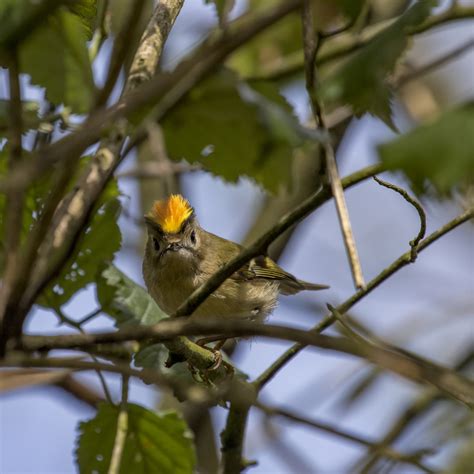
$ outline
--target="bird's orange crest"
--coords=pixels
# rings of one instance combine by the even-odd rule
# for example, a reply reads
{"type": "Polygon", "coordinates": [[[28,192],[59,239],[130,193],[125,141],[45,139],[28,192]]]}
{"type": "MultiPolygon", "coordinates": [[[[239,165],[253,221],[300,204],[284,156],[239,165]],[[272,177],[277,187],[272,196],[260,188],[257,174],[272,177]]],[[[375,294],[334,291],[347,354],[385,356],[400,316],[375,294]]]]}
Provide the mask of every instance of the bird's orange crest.
{"type": "Polygon", "coordinates": [[[172,195],[166,200],[154,201],[151,211],[148,215],[152,220],[158,224],[165,233],[178,233],[186,221],[193,213],[193,209],[187,200],[179,194],[172,195]]]}

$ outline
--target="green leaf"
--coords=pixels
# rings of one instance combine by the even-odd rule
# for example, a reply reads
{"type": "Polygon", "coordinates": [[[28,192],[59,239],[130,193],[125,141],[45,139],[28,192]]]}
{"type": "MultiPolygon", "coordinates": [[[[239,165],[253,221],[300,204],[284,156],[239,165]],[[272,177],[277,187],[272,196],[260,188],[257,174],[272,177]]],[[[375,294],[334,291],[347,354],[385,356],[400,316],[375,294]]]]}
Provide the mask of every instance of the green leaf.
{"type": "Polygon", "coordinates": [[[320,92],[322,99],[328,103],[346,103],[351,105],[356,115],[361,115],[368,112],[377,116],[393,128],[391,105],[392,92],[386,81],[387,76],[393,71],[398,60],[409,44],[409,33],[412,28],[420,24],[426,19],[437,2],[433,0],[420,0],[410,8],[397,20],[390,26],[377,35],[364,47],[347,60],[337,71],[322,82],[320,92]]]}
{"type": "MultiPolygon", "coordinates": [[[[192,434],[183,419],[175,412],[164,412],[156,413],[135,404],[127,404],[128,426],[119,470],[120,474],[139,473],[148,474],[152,473],[167,474],[190,474],[194,472],[196,458],[192,434]]],[[[76,460],[80,474],[107,474],[110,464],[116,433],[119,411],[119,407],[104,402],[99,407],[97,414],[92,420],[80,423],[78,445],[76,452],[76,460]]]]}
{"type": "Polygon", "coordinates": [[[447,112],[433,123],[421,126],[389,143],[379,146],[378,150],[381,161],[389,170],[401,170],[407,176],[415,190],[421,193],[430,189],[426,186],[430,184],[440,195],[447,195],[455,188],[465,183],[474,183],[474,108],[474,101],[464,106],[447,112]]]}
{"type": "Polygon", "coordinates": [[[121,327],[140,324],[147,325],[151,325],[155,324],[161,320],[168,317],[158,306],[146,290],[129,278],[112,264],[110,264],[100,272],[97,279],[97,297],[101,305],[103,311],[115,319],[117,326],[121,327]]]}
{"type": "Polygon", "coordinates": [[[88,284],[95,282],[97,273],[106,261],[111,261],[115,253],[121,248],[121,233],[117,221],[120,210],[119,193],[116,181],[111,181],[92,213],[93,217],[91,222],[87,229],[83,232],[77,245],[75,253],[71,257],[61,273],[44,292],[40,301],[41,305],[57,309],[63,305],[78,291],[82,289],[88,284]]]}
{"type": "MultiPolygon", "coordinates": [[[[34,101],[22,101],[22,121],[23,133],[38,126],[40,122],[38,115],[39,109],[39,103],[34,101]]],[[[10,119],[9,107],[10,101],[5,99],[0,99],[0,136],[7,136],[10,119]]]]}
{"type": "Polygon", "coordinates": [[[73,13],[81,20],[82,24],[85,29],[88,41],[92,38],[94,28],[97,14],[97,0],[80,0],[66,6],[73,13]]]}
{"type": "Polygon", "coordinates": [[[250,88],[241,83],[234,74],[226,71],[209,79],[197,87],[166,116],[162,123],[168,153],[172,159],[178,160],[185,159],[191,163],[200,163],[210,171],[233,183],[243,175],[253,178],[271,192],[276,192],[282,187],[289,187],[291,180],[291,166],[293,150],[304,141],[302,129],[291,113],[291,109],[272,84],[261,84],[261,91],[254,85],[250,88]]]}
{"type": "Polygon", "coordinates": [[[95,88],[88,54],[86,45],[87,33],[80,18],[67,10],[62,8],[45,20],[44,24],[38,27],[21,45],[19,52],[21,72],[31,75],[32,83],[46,88],[46,95],[48,100],[56,105],[63,104],[70,107],[74,113],[84,113],[88,111],[92,103],[95,88]]]}
{"type": "MultiPolygon", "coordinates": [[[[110,264],[100,271],[97,280],[97,297],[103,311],[114,319],[118,328],[134,325],[152,325],[157,323],[161,320],[168,317],[159,307],[145,289],[130,279],[112,264],[110,264]]],[[[167,351],[163,344],[154,344],[150,345],[142,344],[140,349],[134,356],[135,365],[139,367],[151,367],[162,370],[166,357],[167,351]]]]}

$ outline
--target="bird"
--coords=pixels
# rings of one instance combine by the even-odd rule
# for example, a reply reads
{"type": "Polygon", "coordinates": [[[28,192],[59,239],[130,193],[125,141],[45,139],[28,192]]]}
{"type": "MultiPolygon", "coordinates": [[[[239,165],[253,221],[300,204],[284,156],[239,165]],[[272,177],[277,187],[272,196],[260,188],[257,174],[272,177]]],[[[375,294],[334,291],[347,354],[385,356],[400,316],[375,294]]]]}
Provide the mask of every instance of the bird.
{"type": "MultiPolygon", "coordinates": [[[[161,309],[168,315],[172,315],[185,300],[217,271],[242,251],[243,247],[235,242],[223,238],[203,229],[198,222],[195,211],[187,199],[179,194],[172,194],[168,198],[154,202],[151,209],[145,216],[147,239],[142,268],[144,280],[149,293],[161,309]]],[[[200,320],[221,318],[226,319],[264,321],[276,307],[279,294],[292,295],[304,290],[322,290],[330,287],[326,285],[306,282],[285,271],[267,255],[260,255],[252,259],[233,274],[199,306],[194,311],[189,317],[195,320],[200,320]]]]}

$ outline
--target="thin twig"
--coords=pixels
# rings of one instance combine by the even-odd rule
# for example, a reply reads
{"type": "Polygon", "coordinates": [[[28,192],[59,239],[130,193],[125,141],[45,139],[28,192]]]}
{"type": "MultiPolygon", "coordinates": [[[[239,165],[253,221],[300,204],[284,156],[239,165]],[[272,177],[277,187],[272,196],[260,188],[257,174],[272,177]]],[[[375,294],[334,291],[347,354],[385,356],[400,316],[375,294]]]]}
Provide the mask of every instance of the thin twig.
{"type": "MultiPolygon", "coordinates": [[[[81,334],[85,334],[85,332],[81,326],[81,323],[73,320],[67,316],[59,307],[55,311],[58,318],[59,318],[60,324],[66,324],[78,330],[81,334]]],[[[109,403],[113,404],[113,400],[105,378],[100,369],[97,369],[96,372],[103,390],[104,394],[106,398],[109,403]]],[[[99,361],[95,355],[91,354],[90,356],[94,362],[98,363],[99,361]]]]}
{"type": "MultiPolygon", "coordinates": [[[[374,446],[370,450],[363,460],[357,463],[357,468],[350,470],[356,472],[369,472],[378,460],[381,451],[395,442],[408,428],[415,421],[424,414],[438,402],[442,400],[438,391],[432,389],[428,389],[407,406],[388,429],[382,439],[374,446]]],[[[470,351],[455,364],[455,370],[458,371],[463,369],[471,363],[474,357],[474,352],[470,351]]]]}
{"type": "MultiPolygon", "coordinates": [[[[344,242],[350,265],[355,287],[359,289],[364,287],[364,281],[360,262],[353,234],[346,202],[338,170],[333,147],[328,141],[322,144],[326,169],[334,198],[344,242]]],[[[316,93],[318,82],[316,63],[316,58],[318,50],[324,38],[320,36],[317,42],[315,38],[315,29],[313,19],[312,0],[305,0],[302,15],[305,65],[306,86],[316,126],[327,133],[322,105],[319,100],[316,93]]]]}
{"type": "MultiPolygon", "coordinates": [[[[278,416],[283,417],[294,422],[300,423],[334,435],[353,442],[357,444],[371,448],[374,448],[376,442],[342,429],[323,422],[304,417],[286,409],[272,407],[258,402],[254,405],[269,416],[278,416]]],[[[420,458],[424,454],[424,451],[407,454],[403,454],[388,447],[385,447],[379,451],[381,455],[395,460],[401,462],[415,465],[425,472],[433,473],[434,471],[420,462],[420,458]]]]}
{"type": "MultiPolygon", "coordinates": [[[[359,34],[354,35],[351,31],[343,33],[332,38],[322,45],[317,60],[317,65],[321,66],[352,53],[366,46],[375,36],[397,21],[397,17],[370,25],[359,34]]],[[[304,56],[302,51],[297,51],[284,58],[279,58],[274,64],[270,64],[259,73],[250,77],[246,77],[247,80],[280,80],[294,75],[301,72],[304,68],[304,56]]],[[[454,10],[447,10],[432,16],[416,28],[412,29],[408,32],[411,36],[420,34],[432,28],[451,22],[474,17],[474,7],[466,6],[460,6],[454,10]]]]}
{"type": "MultiPolygon", "coordinates": [[[[4,252],[6,260],[2,284],[0,288],[0,323],[4,322],[4,316],[7,310],[10,297],[16,293],[17,274],[16,269],[21,258],[20,245],[22,237],[23,213],[25,194],[23,189],[13,187],[6,193],[4,235],[5,248],[4,252]]],[[[9,106],[9,142],[8,175],[13,174],[19,166],[22,155],[22,107],[19,63],[18,52],[14,49],[8,58],[9,106]]]]}
{"type": "Polygon", "coordinates": [[[113,49],[111,54],[108,72],[103,88],[98,92],[94,108],[98,109],[106,103],[116,83],[125,60],[129,52],[133,37],[139,24],[139,20],[142,14],[143,8],[145,4],[145,0],[136,0],[128,5],[127,17],[115,39],[113,49]]]}
{"type": "Polygon", "coordinates": [[[71,375],[67,375],[52,385],[61,389],[66,393],[70,395],[79,401],[93,408],[97,408],[97,405],[104,400],[102,396],[96,392],[93,388],[79,381],[71,375]]]}
{"type": "Polygon", "coordinates": [[[100,307],[98,308],[82,318],[78,323],[81,326],[87,323],[102,313],[102,308],[100,307]]]}
{"type": "MultiPolygon", "coordinates": [[[[392,275],[407,265],[411,263],[411,251],[403,254],[368,283],[364,289],[358,291],[337,307],[337,310],[341,313],[345,313],[357,303],[381,284],[392,275]]],[[[278,372],[282,368],[305,347],[300,344],[295,344],[285,352],[255,380],[255,384],[260,391],[278,372]]],[[[437,230],[421,241],[418,247],[418,252],[421,252],[441,237],[455,228],[474,217],[474,209],[469,209],[437,230]]],[[[318,334],[333,324],[336,320],[332,314],[328,314],[317,324],[310,331],[318,334]]]]}
{"type": "Polygon", "coordinates": [[[128,399],[129,379],[129,375],[122,375],[122,394],[120,406],[120,410],[118,415],[116,433],[108,474],[119,474],[122,456],[125,445],[125,442],[128,430],[128,399]]]}
{"type": "Polygon", "coordinates": [[[181,378],[166,375],[156,370],[145,368],[138,370],[125,363],[116,360],[113,364],[87,361],[81,358],[66,357],[42,358],[31,357],[17,352],[0,360],[0,367],[22,367],[60,369],[68,368],[77,371],[100,371],[119,374],[137,378],[147,384],[154,384],[159,387],[164,387],[170,389],[180,397],[195,403],[212,403],[218,399],[222,399],[228,389],[225,384],[217,390],[212,391],[208,390],[203,386],[199,386],[186,382],[181,378]]]}
{"type": "Polygon", "coordinates": [[[395,87],[401,87],[408,82],[416,79],[423,75],[424,75],[439,67],[444,65],[448,62],[453,60],[466,53],[472,48],[474,47],[474,38],[470,38],[470,39],[454,48],[446,53],[436,58],[432,61],[424,65],[417,67],[416,69],[405,74],[395,81],[395,87]]]}
{"type": "Polygon", "coordinates": [[[426,214],[422,206],[416,199],[409,195],[407,191],[400,187],[391,183],[389,183],[381,179],[374,175],[373,179],[379,184],[398,193],[408,202],[415,208],[419,216],[420,220],[420,227],[419,231],[417,235],[414,239],[409,242],[411,249],[411,261],[414,262],[417,256],[417,249],[419,244],[424,237],[426,232],[426,214]]]}

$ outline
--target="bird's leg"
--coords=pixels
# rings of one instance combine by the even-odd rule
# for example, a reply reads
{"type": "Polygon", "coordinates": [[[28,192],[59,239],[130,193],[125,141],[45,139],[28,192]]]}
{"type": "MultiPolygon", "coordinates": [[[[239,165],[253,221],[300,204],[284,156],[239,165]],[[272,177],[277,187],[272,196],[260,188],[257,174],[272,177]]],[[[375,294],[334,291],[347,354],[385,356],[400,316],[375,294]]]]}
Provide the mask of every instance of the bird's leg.
{"type": "Polygon", "coordinates": [[[234,375],[234,370],[233,366],[229,363],[223,360],[221,350],[227,340],[227,337],[221,336],[207,336],[209,337],[202,338],[196,341],[196,345],[197,344],[206,349],[214,353],[215,357],[215,363],[207,370],[212,371],[217,370],[222,364],[224,367],[230,375],[234,375]],[[214,347],[208,347],[206,344],[217,341],[214,347]]]}

